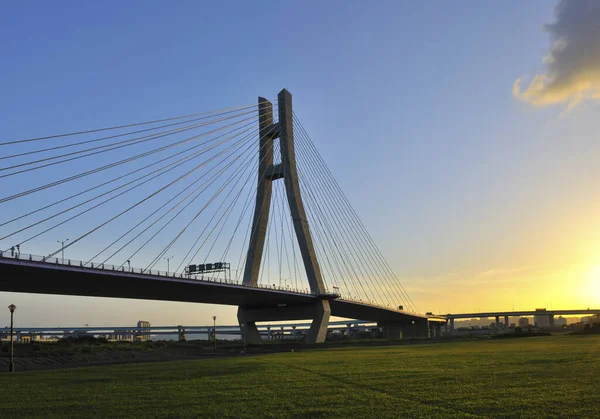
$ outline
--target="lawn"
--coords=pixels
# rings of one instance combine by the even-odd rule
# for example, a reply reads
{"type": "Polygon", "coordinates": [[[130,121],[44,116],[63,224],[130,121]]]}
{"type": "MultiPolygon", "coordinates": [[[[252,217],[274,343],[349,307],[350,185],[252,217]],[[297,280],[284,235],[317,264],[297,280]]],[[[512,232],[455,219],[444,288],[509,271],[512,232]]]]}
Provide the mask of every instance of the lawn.
{"type": "Polygon", "coordinates": [[[518,339],[392,346],[334,348],[252,356],[17,373],[0,375],[1,417],[53,416],[138,417],[382,417],[600,417],[600,336],[554,336],[518,339]]]}

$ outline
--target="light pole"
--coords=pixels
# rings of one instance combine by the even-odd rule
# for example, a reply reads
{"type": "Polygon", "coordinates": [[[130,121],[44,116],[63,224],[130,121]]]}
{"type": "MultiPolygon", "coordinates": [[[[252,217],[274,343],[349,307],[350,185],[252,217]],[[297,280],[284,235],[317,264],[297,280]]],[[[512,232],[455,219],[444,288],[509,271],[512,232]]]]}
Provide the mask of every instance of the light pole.
{"type": "Polygon", "coordinates": [[[15,311],[17,307],[13,304],[12,304],[8,306],[11,314],[10,333],[10,353],[9,372],[14,372],[14,349],[13,328],[13,323],[14,311],[15,311]]]}
{"type": "Polygon", "coordinates": [[[128,266],[128,270],[130,271],[131,270],[130,261],[130,260],[125,261],[127,262],[128,266]]]}
{"type": "Polygon", "coordinates": [[[413,330],[413,342],[416,343],[416,331],[415,322],[416,321],[412,320],[413,330]]]}
{"type": "Polygon", "coordinates": [[[167,263],[167,274],[169,271],[170,267],[169,263],[170,259],[171,259],[175,256],[170,256],[172,257],[163,257],[163,259],[166,259],[167,263]]]}
{"type": "Polygon", "coordinates": [[[246,346],[245,331],[244,324],[241,324],[240,326],[241,330],[243,345],[243,353],[245,356],[246,352],[246,346]]]}
{"type": "Polygon", "coordinates": [[[61,243],[61,255],[62,263],[64,263],[64,244],[70,239],[66,239],[64,240],[57,240],[57,243],[61,243]]]}
{"type": "Polygon", "coordinates": [[[214,341],[213,352],[213,356],[216,357],[216,318],[218,317],[214,316],[213,317],[213,337],[214,341]]]}

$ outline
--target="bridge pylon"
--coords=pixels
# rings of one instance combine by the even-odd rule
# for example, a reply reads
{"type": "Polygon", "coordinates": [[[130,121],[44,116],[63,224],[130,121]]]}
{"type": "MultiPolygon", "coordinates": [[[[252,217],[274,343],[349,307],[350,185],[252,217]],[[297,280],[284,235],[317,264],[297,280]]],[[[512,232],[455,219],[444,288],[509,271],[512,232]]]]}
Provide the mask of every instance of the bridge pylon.
{"type": "Polygon", "coordinates": [[[256,286],[258,282],[269,218],[273,182],[283,178],[292,221],[310,288],[312,293],[319,297],[315,303],[290,306],[263,306],[257,307],[239,306],[238,311],[238,320],[247,342],[256,344],[262,341],[256,325],[256,321],[269,321],[313,319],[307,339],[307,343],[321,343],[325,341],[331,311],[309,227],[300,189],[295,156],[292,104],[292,95],[284,88],[278,95],[278,122],[273,122],[273,104],[262,96],[258,98],[260,142],[258,180],[255,208],[243,279],[243,285],[256,286]],[[279,139],[279,149],[281,153],[281,163],[274,164],[274,142],[279,139]]]}

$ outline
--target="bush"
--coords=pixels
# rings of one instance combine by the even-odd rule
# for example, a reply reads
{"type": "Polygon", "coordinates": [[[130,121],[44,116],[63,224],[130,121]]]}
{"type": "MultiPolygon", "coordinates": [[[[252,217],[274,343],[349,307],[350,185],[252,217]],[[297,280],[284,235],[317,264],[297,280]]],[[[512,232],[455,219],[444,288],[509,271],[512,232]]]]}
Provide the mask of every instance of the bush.
{"type": "Polygon", "coordinates": [[[79,336],[72,336],[64,337],[58,340],[58,343],[79,344],[84,344],[99,345],[104,344],[108,342],[106,338],[102,337],[95,337],[91,335],[83,335],[79,336]]]}

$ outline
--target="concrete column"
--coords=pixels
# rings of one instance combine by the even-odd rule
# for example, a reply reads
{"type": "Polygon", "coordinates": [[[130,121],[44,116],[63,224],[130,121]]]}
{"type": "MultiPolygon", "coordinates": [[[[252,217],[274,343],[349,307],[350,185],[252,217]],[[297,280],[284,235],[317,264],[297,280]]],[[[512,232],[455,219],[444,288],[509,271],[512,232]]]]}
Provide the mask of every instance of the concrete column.
{"type": "Polygon", "coordinates": [[[554,327],[554,316],[555,315],[551,314],[549,316],[549,325],[550,327],[554,327]]]}
{"type": "Polygon", "coordinates": [[[267,326],[268,341],[269,340],[273,339],[272,338],[271,326],[267,326]]]}
{"type": "Polygon", "coordinates": [[[495,329],[497,332],[500,328],[500,316],[496,316],[495,319],[495,329]]]}
{"type": "Polygon", "coordinates": [[[504,326],[505,324],[504,328],[507,332],[508,331],[510,326],[509,321],[509,316],[505,315],[504,318],[504,326]]]}
{"type": "Polygon", "coordinates": [[[325,300],[321,300],[320,302],[316,303],[315,315],[310,328],[307,338],[307,343],[324,343],[326,339],[329,320],[331,315],[331,310],[329,301],[325,300]]]}
{"type": "Polygon", "coordinates": [[[353,324],[349,323],[347,325],[346,333],[346,337],[349,338],[351,337],[351,329],[352,325],[353,324]]]}
{"type": "Polygon", "coordinates": [[[450,320],[450,330],[452,334],[454,334],[455,328],[455,319],[453,318],[451,319],[450,320]]]}
{"type": "Polygon", "coordinates": [[[293,127],[292,95],[284,88],[278,95],[278,112],[279,120],[281,160],[283,168],[286,192],[292,219],[308,281],[313,292],[321,294],[326,291],[317,259],[301,195],[296,164],[293,127]]]}
{"type": "Polygon", "coordinates": [[[262,341],[260,334],[256,325],[256,322],[252,321],[247,321],[246,310],[240,307],[237,314],[238,322],[243,329],[245,334],[246,343],[254,345],[260,344],[262,341]]]}
{"type": "Polygon", "coordinates": [[[255,207],[253,220],[243,279],[243,285],[249,285],[256,286],[258,283],[260,268],[264,247],[269,216],[272,191],[272,177],[265,176],[266,171],[273,166],[273,141],[278,135],[278,130],[273,123],[273,114],[272,103],[264,98],[258,97],[259,115],[259,155],[258,182],[255,207]]]}

